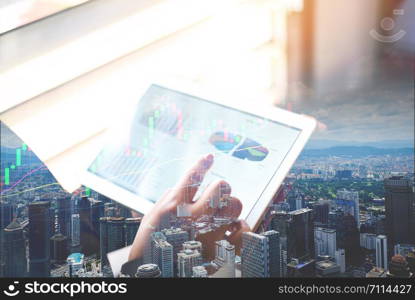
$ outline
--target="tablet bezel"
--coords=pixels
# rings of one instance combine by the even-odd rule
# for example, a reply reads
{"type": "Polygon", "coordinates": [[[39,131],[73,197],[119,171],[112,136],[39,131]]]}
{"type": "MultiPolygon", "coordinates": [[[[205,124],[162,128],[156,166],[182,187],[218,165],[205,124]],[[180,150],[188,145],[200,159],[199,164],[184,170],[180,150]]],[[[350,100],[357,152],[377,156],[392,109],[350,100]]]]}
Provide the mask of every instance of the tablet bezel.
{"type": "MultiPolygon", "coordinates": [[[[216,95],[187,83],[179,82],[168,82],[157,80],[139,86],[140,94],[140,98],[135,105],[142,100],[145,93],[152,85],[157,85],[167,89],[190,95],[196,98],[206,99],[210,102],[218,104],[225,107],[233,109],[283,124],[284,125],[299,129],[299,135],[284,159],[272,177],[265,179],[269,182],[251,209],[247,211],[247,216],[241,216],[248,224],[252,230],[256,230],[260,224],[268,206],[297,158],[301,152],[316,126],[316,120],[310,116],[302,115],[273,106],[255,102],[255,101],[241,101],[235,103],[216,95]]],[[[148,213],[155,204],[151,201],[143,198],[121,187],[86,170],[82,174],[82,184],[91,188],[119,203],[143,214],[148,213]]],[[[136,111],[129,108],[129,115],[136,111]]]]}

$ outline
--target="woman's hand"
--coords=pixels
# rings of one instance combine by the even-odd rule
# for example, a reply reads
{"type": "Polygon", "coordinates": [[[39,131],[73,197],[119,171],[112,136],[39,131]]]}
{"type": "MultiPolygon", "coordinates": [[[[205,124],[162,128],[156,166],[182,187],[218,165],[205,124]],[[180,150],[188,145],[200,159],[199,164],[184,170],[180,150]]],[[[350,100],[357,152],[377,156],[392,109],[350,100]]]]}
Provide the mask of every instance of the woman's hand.
{"type": "MultiPolygon", "coordinates": [[[[186,205],[186,209],[190,212],[192,218],[196,219],[203,215],[213,215],[218,209],[216,205],[222,197],[227,197],[229,203],[226,207],[221,209],[221,214],[234,219],[238,218],[242,209],[242,204],[239,199],[231,196],[231,186],[224,180],[215,181],[208,186],[197,201],[193,199],[206,173],[213,164],[214,158],[211,153],[202,158],[189,170],[185,174],[175,187],[165,192],[161,199],[157,201],[152,210],[147,214],[144,217],[137,233],[130,252],[129,260],[137,259],[143,255],[145,245],[149,240],[151,234],[156,228],[164,215],[171,212],[175,212],[179,205],[186,205]],[[215,205],[207,205],[212,202],[215,205]]],[[[242,232],[250,230],[248,226],[243,220],[232,224],[216,232],[212,233],[209,243],[213,243],[218,240],[225,238],[225,232],[230,230],[231,234],[226,238],[236,247],[236,251],[239,252],[241,241],[242,232]]],[[[203,245],[209,248],[213,245],[203,245]]]]}

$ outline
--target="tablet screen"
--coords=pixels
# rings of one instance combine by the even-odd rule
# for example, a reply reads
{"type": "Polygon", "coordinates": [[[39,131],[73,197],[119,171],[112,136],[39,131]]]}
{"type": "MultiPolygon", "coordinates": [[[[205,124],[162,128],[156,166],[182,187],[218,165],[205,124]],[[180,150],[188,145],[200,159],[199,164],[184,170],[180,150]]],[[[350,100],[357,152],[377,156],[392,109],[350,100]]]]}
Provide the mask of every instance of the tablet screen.
{"type": "Polygon", "coordinates": [[[152,84],[139,103],[133,118],[126,125],[100,153],[91,165],[88,170],[96,175],[149,201],[156,202],[168,188],[173,187],[186,171],[203,155],[211,153],[215,156],[213,165],[204,178],[200,191],[213,180],[225,179],[232,186],[232,195],[239,198],[243,204],[242,217],[247,215],[263,192],[300,134],[299,129],[243,112],[199,98],[152,84]]]}

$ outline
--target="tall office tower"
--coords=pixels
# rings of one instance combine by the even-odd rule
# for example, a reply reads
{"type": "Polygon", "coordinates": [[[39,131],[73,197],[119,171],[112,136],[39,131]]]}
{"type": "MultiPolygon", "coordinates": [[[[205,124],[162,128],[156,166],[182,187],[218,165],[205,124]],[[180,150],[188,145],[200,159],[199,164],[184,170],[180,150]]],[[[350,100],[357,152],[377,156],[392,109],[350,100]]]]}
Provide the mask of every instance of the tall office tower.
{"type": "Polygon", "coordinates": [[[124,217],[100,217],[100,250],[101,266],[108,265],[107,253],[117,250],[125,246],[124,217]]]}
{"type": "Polygon", "coordinates": [[[201,266],[195,266],[194,268],[193,266],[192,273],[193,271],[192,276],[194,278],[206,278],[208,277],[208,273],[205,267],[201,266]]]}
{"type": "Polygon", "coordinates": [[[161,277],[166,278],[170,278],[174,277],[173,268],[173,249],[172,245],[168,243],[165,236],[160,232],[156,232],[152,234],[152,255],[153,263],[159,266],[161,273],[161,277]]]}
{"type": "Polygon", "coordinates": [[[84,265],[84,254],[80,253],[73,253],[69,255],[67,259],[68,267],[68,271],[69,277],[77,277],[77,272],[82,269],[83,269],[84,265]]]}
{"type": "Polygon", "coordinates": [[[398,244],[394,246],[394,255],[398,254],[403,256],[404,257],[405,257],[410,253],[414,251],[415,251],[415,245],[413,244],[398,244]]]}
{"type": "Polygon", "coordinates": [[[360,228],[360,218],[359,213],[360,215],[359,200],[359,195],[357,191],[349,191],[345,189],[341,190],[337,190],[337,198],[335,202],[338,208],[340,208],[347,216],[347,214],[351,215],[355,218],[356,222],[358,228],[360,228]]]}
{"type": "Polygon", "coordinates": [[[279,248],[280,248],[279,241],[279,233],[273,230],[260,234],[256,234],[251,232],[243,233],[242,238],[242,250],[241,255],[242,273],[242,277],[277,277],[281,275],[280,269],[279,248]]]}
{"type": "Polygon", "coordinates": [[[287,272],[288,255],[287,252],[287,239],[288,221],[292,218],[287,212],[283,211],[275,211],[271,216],[271,230],[274,230],[280,233],[280,263],[281,277],[285,277],[287,272]]]}
{"type": "Polygon", "coordinates": [[[132,244],[135,238],[137,232],[142,220],[141,218],[126,218],[125,221],[125,241],[127,246],[132,244]]]}
{"type": "Polygon", "coordinates": [[[313,208],[314,214],[314,222],[316,222],[322,225],[328,225],[329,219],[329,205],[328,201],[320,201],[316,203],[313,208]]]}
{"type": "Polygon", "coordinates": [[[387,247],[387,240],[386,236],[382,235],[378,235],[376,239],[376,265],[378,268],[382,268],[385,270],[389,269],[388,268],[388,264],[387,247]]]}
{"type": "Polygon", "coordinates": [[[99,219],[103,216],[104,212],[104,207],[102,202],[94,199],[86,197],[82,197],[79,204],[80,226],[80,240],[81,246],[85,255],[99,254],[99,219]]]}
{"type": "Polygon", "coordinates": [[[30,203],[28,206],[29,228],[29,265],[30,277],[50,277],[50,246],[51,218],[50,201],[36,201],[30,203]]]}
{"type": "Polygon", "coordinates": [[[51,263],[54,264],[64,264],[66,260],[69,253],[68,249],[68,242],[69,242],[67,237],[60,233],[55,233],[50,239],[50,249],[51,263]]]}
{"type": "Polygon", "coordinates": [[[346,271],[346,265],[345,254],[345,250],[343,249],[337,249],[335,252],[335,259],[336,263],[340,266],[340,272],[343,273],[346,271]]]}
{"type": "Polygon", "coordinates": [[[357,227],[356,221],[354,217],[350,215],[343,215],[338,221],[336,228],[337,248],[345,249],[346,261],[346,265],[350,265],[358,266],[361,262],[361,250],[359,244],[359,231],[357,227]]]}
{"type": "Polygon", "coordinates": [[[161,272],[159,268],[156,264],[146,264],[139,266],[135,275],[135,277],[140,278],[157,278],[161,277],[161,272]]]}
{"type": "Polygon", "coordinates": [[[278,232],[274,230],[270,230],[270,231],[263,232],[262,235],[266,237],[268,240],[268,257],[269,269],[270,277],[281,277],[280,257],[281,253],[280,238],[279,232],[278,232]]]}
{"type": "Polygon", "coordinates": [[[413,276],[413,274],[410,269],[409,265],[405,258],[401,255],[398,254],[393,256],[389,265],[389,270],[387,273],[387,277],[404,278],[409,278],[413,276]]]}
{"type": "Polygon", "coordinates": [[[289,214],[291,218],[286,222],[288,222],[287,239],[287,254],[290,262],[293,257],[300,260],[313,257],[314,251],[313,224],[312,213],[311,209],[306,208],[290,212],[289,214]]]}
{"type": "Polygon", "coordinates": [[[192,250],[186,249],[188,250],[183,250],[178,253],[177,256],[178,273],[178,277],[183,278],[192,277],[193,271],[193,267],[198,266],[202,264],[202,256],[200,252],[196,250],[192,250]]]}
{"type": "Polygon", "coordinates": [[[384,180],[385,196],[386,234],[388,238],[390,250],[395,245],[401,243],[406,243],[415,244],[415,199],[411,180],[405,178],[401,176],[393,176],[384,180]]]}
{"type": "Polygon", "coordinates": [[[189,249],[192,250],[196,250],[202,253],[202,243],[200,241],[196,241],[192,240],[194,241],[187,241],[183,243],[183,250],[189,249]]]}
{"type": "Polygon", "coordinates": [[[57,202],[57,209],[58,223],[60,231],[62,234],[70,239],[71,233],[71,221],[72,211],[71,198],[67,196],[63,196],[65,197],[59,197],[56,202],[57,202]]]}
{"type": "Polygon", "coordinates": [[[71,238],[72,246],[75,247],[79,246],[80,244],[80,218],[79,214],[73,214],[71,217],[71,238]]]}
{"type": "Polygon", "coordinates": [[[327,255],[331,257],[331,258],[335,258],[335,252],[337,248],[336,243],[336,232],[334,229],[330,229],[318,227],[317,226],[314,230],[315,257],[320,256],[327,255]]]}
{"type": "Polygon", "coordinates": [[[375,250],[376,248],[376,239],[377,235],[376,234],[368,233],[361,233],[360,236],[360,246],[363,248],[370,250],[375,250]]]}
{"type": "Polygon", "coordinates": [[[12,221],[13,219],[13,205],[10,204],[1,200],[0,203],[0,231],[7,227],[12,221]]]}
{"type": "Polygon", "coordinates": [[[3,243],[0,247],[1,252],[2,260],[4,264],[3,277],[25,277],[27,274],[27,268],[26,249],[24,235],[22,226],[18,222],[14,220],[3,230],[3,243]]]}
{"type": "Polygon", "coordinates": [[[221,277],[228,278],[235,278],[235,246],[226,241],[227,240],[215,241],[215,258],[213,262],[220,269],[220,273],[221,277]]]}
{"type": "Polygon", "coordinates": [[[162,232],[165,236],[168,243],[172,245],[173,249],[173,254],[174,262],[173,260],[174,268],[174,276],[177,276],[178,272],[178,263],[177,258],[178,253],[182,250],[183,244],[185,242],[189,240],[189,233],[180,228],[171,228],[169,229],[163,229],[162,232]]]}

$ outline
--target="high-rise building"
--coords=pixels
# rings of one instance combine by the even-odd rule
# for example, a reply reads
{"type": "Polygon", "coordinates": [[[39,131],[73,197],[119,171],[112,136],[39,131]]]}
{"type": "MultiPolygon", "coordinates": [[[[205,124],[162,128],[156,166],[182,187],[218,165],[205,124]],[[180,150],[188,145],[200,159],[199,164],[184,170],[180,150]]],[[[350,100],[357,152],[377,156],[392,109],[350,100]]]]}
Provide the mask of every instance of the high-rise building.
{"type": "Polygon", "coordinates": [[[335,258],[335,252],[337,248],[336,243],[336,232],[334,229],[330,229],[318,227],[317,226],[314,230],[315,257],[319,256],[326,255],[330,256],[331,258],[335,258]]]}
{"type": "Polygon", "coordinates": [[[349,214],[340,216],[340,217],[336,226],[336,233],[337,247],[345,250],[346,260],[346,264],[355,266],[360,265],[361,261],[361,250],[359,244],[359,230],[358,230],[355,218],[349,214]]]}
{"type": "Polygon", "coordinates": [[[173,249],[172,245],[168,243],[165,236],[160,232],[156,232],[152,234],[152,253],[153,263],[159,266],[161,273],[161,277],[166,278],[170,278],[174,277],[173,268],[173,249]]]}
{"type": "Polygon", "coordinates": [[[0,201],[0,231],[7,227],[12,221],[13,219],[13,205],[12,205],[9,203],[2,201],[0,201]]]}
{"type": "Polygon", "coordinates": [[[243,233],[242,238],[241,264],[242,266],[242,277],[277,277],[281,276],[280,263],[280,250],[279,233],[273,230],[258,234],[250,232],[243,233]]]}
{"type": "MultiPolygon", "coordinates": [[[[171,228],[169,229],[163,229],[162,232],[165,236],[167,241],[173,248],[173,256],[174,262],[173,260],[174,268],[174,275],[178,274],[178,262],[177,257],[178,253],[182,250],[183,244],[185,242],[189,240],[189,233],[180,228],[171,228]]],[[[191,273],[191,267],[190,269],[189,273],[190,271],[191,273]]]]}
{"type": "Polygon", "coordinates": [[[178,277],[183,278],[192,277],[193,273],[193,267],[198,266],[202,264],[202,257],[200,252],[196,250],[192,250],[186,249],[188,250],[183,250],[178,253],[177,255],[178,273],[178,277]]]}
{"type": "Polygon", "coordinates": [[[73,214],[71,217],[71,238],[72,246],[75,247],[79,246],[80,244],[80,218],[79,214],[73,214]]]}
{"type": "Polygon", "coordinates": [[[141,218],[126,218],[125,221],[125,239],[126,245],[131,245],[133,242],[135,238],[137,232],[142,220],[141,218]]]}
{"type": "Polygon", "coordinates": [[[124,217],[100,217],[100,248],[101,266],[108,265],[108,260],[107,255],[108,253],[119,249],[125,246],[124,217]]]}
{"type": "Polygon", "coordinates": [[[314,222],[316,222],[322,225],[327,225],[328,223],[329,209],[329,205],[328,201],[320,201],[313,205],[314,217],[314,222]]]}
{"type": "Polygon", "coordinates": [[[288,222],[291,218],[289,214],[285,211],[276,211],[271,214],[271,230],[274,230],[280,233],[280,263],[281,277],[286,277],[288,260],[287,247],[287,234],[289,222],[288,222]]]}
{"type": "Polygon", "coordinates": [[[387,240],[386,236],[382,235],[378,235],[376,239],[376,266],[385,270],[389,269],[388,268],[388,264],[387,247],[387,240]]]}
{"type": "Polygon", "coordinates": [[[359,195],[357,191],[349,191],[345,189],[341,190],[337,190],[337,198],[335,202],[338,208],[340,208],[344,213],[346,215],[348,214],[353,216],[355,218],[356,222],[358,228],[360,228],[360,216],[359,199],[359,195]]]}
{"type": "Polygon", "coordinates": [[[27,268],[26,249],[24,235],[22,226],[14,219],[3,231],[3,243],[0,247],[2,259],[4,263],[3,277],[25,277],[27,274],[27,268]]]}
{"type": "Polygon", "coordinates": [[[402,243],[411,244],[415,244],[415,200],[412,181],[401,176],[393,176],[384,180],[385,196],[386,234],[389,242],[389,249],[391,250],[394,245],[402,243]]]}
{"type": "Polygon", "coordinates": [[[235,278],[235,247],[226,240],[215,241],[215,258],[213,262],[219,269],[221,269],[220,275],[225,278],[235,278]]]}
{"type": "Polygon", "coordinates": [[[372,233],[361,233],[360,236],[360,246],[368,250],[375,250],[376,248],[376,239],[377,235],[372,233]]]}
{"type": "Polygon", "coordinates": [[[71,221],[72,211],[71,198],[67,196],[63,196],[65,197],[60,197],[56,199],[57,205],[57,214],[58,220],[59,230],[62,234],[70,239],[71,235],[71,221]]]}
{"type": "Polygon", "coordinates": [[[51,227],[51,222],[52,216],[49,201],[35,201],[28,204],[29,228],[29,265],[30,277],[50,277],[50,247],[51,227]]]}
{"type": "Polygon", "coordinates": [[[94,199],[86,197],[82,197],[79,203],[80,227],[80,240],[81,246],[85,255],[99,254],[99,220],[104,214],[104,207],[102,202],[94,199]]]}
{"type": "Polygon", "coordinates": [[[344,249],[337,249],[335,253],[335,259],[336,263],[340,266],[340,272],[343,273],[346,271],[345,251],[344,249]]]}
{"type": "Polygon", "coordinates": [[[161,277],[161,272],[159,268],[156,264],[145,264],[138,267],[135,277],[140,278],[157,278],[161,277]]]}
{"type": "Polygon", "coordinates": [[[66,260],[69,253],[68,241],[67,237],[60,233],[55,233],[50,239],[50,249],[51,263],[56,264],[64,264],[66,260]]]}
{"type": "Polygon", "coordinates": [[[313,257],[314,251],[314,240],[313,227],[312,210],[307,208],[298,210],[289,213],[290,217],[288,221],[287,240],[287,253],[289,260],[295,258],[300,260],[313,257]]]}

